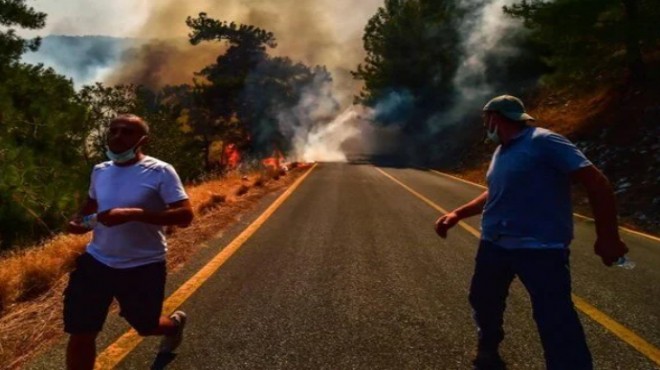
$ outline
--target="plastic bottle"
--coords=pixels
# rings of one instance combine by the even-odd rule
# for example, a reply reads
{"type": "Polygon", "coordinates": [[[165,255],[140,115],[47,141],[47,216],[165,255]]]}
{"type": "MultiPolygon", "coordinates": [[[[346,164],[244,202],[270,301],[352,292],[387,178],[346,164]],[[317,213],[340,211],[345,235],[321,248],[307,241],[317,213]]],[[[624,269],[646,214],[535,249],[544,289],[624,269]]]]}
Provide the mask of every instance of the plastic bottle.
{"type": "Polygon", "coordinates": [[[93,214],[87,215],[82,218],[82,222],[81,222],[83,226],[89,229],[93,229],[96,226],[97,222],[97,215],[98,214],[94,213],[93,214]]]}
{"type": "Polygon", "coordinates": [[[618,267],[629,270],[634,268],[637,264],[624,255],[625,256],[620,257],[614,264],[618,267]]]}

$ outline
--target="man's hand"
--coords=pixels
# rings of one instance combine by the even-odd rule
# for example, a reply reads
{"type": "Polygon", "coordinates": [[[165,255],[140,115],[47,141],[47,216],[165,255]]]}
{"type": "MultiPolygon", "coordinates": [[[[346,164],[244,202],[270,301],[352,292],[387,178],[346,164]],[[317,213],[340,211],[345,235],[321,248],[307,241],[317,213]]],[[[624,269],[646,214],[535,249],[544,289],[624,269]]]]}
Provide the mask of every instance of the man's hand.
{"type": "Polygon", "coordinates": [[[139,208],[115,208],[98,213],[97,220],[104,225],[109,227],[118,225],[126,223],[131,221],[135,221],[139,215],[141,215],[144,211],[139,208]]]}
{"type": "Polygon", "coordinates": [[[626,244],[617,237],[606,237],[608,238],[598,237],[594,245],[594,250],[597,255],[601,257],[602,260],[605,265],[610,266],[620,258],[624,256],[628,251],[626,244]]]}
{"type": "Polygon", "coordinates": [[[68,222],[66,231],[71,234],[82,235],[92,230],[86,227],[82,224],[82,217],[77,217],[68,222]]]}
{"type": "Polygon", "coordinates": [[[460,217],[454,212],[450,212],[438,218],[435,224],[435,230],[438,235],[442,238],[447,238],[447,231],[454,226],[460,221],[460,217]]]}

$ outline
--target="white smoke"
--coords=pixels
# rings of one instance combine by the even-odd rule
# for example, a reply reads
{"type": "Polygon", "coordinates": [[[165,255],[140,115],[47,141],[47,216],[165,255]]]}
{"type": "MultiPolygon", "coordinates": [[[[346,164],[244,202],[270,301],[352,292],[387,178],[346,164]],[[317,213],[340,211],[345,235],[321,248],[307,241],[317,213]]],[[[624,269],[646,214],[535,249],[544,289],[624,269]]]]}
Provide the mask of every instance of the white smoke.
{"type": "Polygon", "coordinates": [[[299,130],[294,138],[293,145],[293,155],[296,160],[307,162],[321,161],[328,162],[347,162],[347,157],[342,147],[345,142],[361,134],[361,132],[357,125],[361,117],[359,111],[361,108],[357,106],[351,106],[329,123],[324,125],[313,127],[309,130],[305,129],[299,130]]]}
{"type": "Polygon", "coordinates": [[[299,102],[293,109],[281,111],[277,115],[278,123],[280,130],[290,141],[292,145],[290,156],[292,160],[308,162],[316,161],[335,162],[345,162],[347,158],[342,146],[346,141],[360,134],[360,131],[356,125],[364,109],[360,106],[351,106],[342,112],[339,104],[334,95],[332,80],[324,78],[323,74],[317,74],[312,82],[303,89],[299,102]]]}
{"type": "Polygon", "coordinates": [[[494,55],[501,56],[510,56],[517,53],[516,49],[502,41],[505,34],[519,29],[519,24],[514,20],[503,13],[503,7],[516,1],[514,0],[491,0],[473,14],[469,21],[464,23],[461,30],[462,40],[463,58],[460,63],[453,81],[457,94],[454,105],[449,110],[436,115],[429,119],[428,125],[432,133],[437,133],[442,129],[459,123],[469,112],[480,108],[491,97],[496,93],[486,77],[487,69],[486,57],[494,55]]]}

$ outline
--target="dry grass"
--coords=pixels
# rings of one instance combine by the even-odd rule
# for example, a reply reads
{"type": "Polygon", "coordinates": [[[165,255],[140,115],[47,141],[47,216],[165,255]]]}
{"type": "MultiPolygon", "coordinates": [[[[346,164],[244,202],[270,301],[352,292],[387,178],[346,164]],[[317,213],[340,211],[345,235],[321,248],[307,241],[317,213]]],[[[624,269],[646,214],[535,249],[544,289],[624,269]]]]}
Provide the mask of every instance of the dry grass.
{"type": "MultiPolygon", "coordinates": [[[[76,257],[83,251],[91,236],[60,235],[39,246],[9,254],[0,260],[0,338],[0,369],[17,369],[30,357],[62,336],[62,293],[68,279],[67,272],[71,270],[76,257]]],[[[168,228],[168,269],[174,271],[186,262],[188,258],[208,240],[236,221],[264,195],[287,186],[304,171],[292,171],[285,181],[267,181],[267,177],[260,173],[243,176],[235,175],[186,188],[197,217],[189,228],[168,228]],[[230,197],[224,196],[243,188],[241,195],[230,197]]]]}

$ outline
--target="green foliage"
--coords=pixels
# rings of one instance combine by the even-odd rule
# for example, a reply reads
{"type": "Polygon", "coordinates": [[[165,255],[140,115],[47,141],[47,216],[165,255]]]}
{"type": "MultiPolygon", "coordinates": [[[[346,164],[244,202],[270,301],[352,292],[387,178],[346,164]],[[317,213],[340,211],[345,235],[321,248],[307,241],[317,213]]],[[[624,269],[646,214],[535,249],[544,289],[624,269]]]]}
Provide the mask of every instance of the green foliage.
{"type": "Polygon", "coordinates": [[[549,81],[557,83],[576,82],[587,84],[621,80],[625,75],[636,81],[642,80],[646,74],[644,58],[645,54],[657,51],[660,38],[660,31],[657,26],[660,22],[660,13],[656,1],[646,0],[525,0],[505,8],[505,12],[514,17],[522,19],[526,27],[531,30],[530,37],[536,43],[546,46],[552,52],[547,61],[556,70],[549,81]]]}
{"type": "Polygon", "coordinates": [[[43,27],[45,23],[46,14],[38,12],[25,4],[25,0],[0,0],[0,26],[2,26],[0,33],[0,66],[4,66],[12,62],[17,61],[24,52],[30,50],[36,50],[39,45],[39,39],[29,40],[25,40],[17,35],[13,27],[16,26],[26,29],[39,29],[43,27]]]}
{"type": "Polygon", "coordinates": [[[461,13],[456,7],[453,0],[423,0],[417,1],[395,0],[386,0],[385,3],[369,21],[365,28],[363,39],[367,55],[364,63],[359,65],[352,76],[365,82],[364,88],[356,100],[371,106],[390,92],[405,90],[409,92],[417,99],[428,99],[433,100],[433,96],[443,96],[452,88],[451,83],[457,68],[460,40],[458,30],[461,13]]]}
{"type": "Polygon", "coordinates": [[[324,67],[312,68],[285,58],[271,58],[267,53],[267,49],[277,47],[275,36],[268,31],[252,26],[218,21],[207,17],[206,13],[200,13],[198,18],[188,18],[186,23],[193,30],[189,35],[191,43],[195,45],[203,41],[215,41],[226,42],[229,46],[225,53],[217,57],[216,63],[208,66],[197,74],[204,79],[197,81],[191,92],[191,100],[187,110],[190,125],[205,154],[207,170],[213,169],[217,165],[208,160],[211,145],[215,142],[233,143],[244,149],[265,152],[272,151],[273,147],[286,151],[288,143],[278,124],[278,116],[281,112],[293,109],[298,103],[305,92],[306,86],[331,81],[330,75],[324,67]]]}
{"type": "Polygon", "coordinates": [[[241,96],[241,103],[237,116],[250,130],[255,151],[270,155],[275,148],[286,153],[290,150],[291,141],[290,132],[283,132],[279,122],[285,120],[289,129],[298,128],[307,124],[311,121],[318,122],[329,122],[333,117],[325,117],[327,110],[317,106],[320,101],[330,105],[329,111],[336,113],[337,105],[330,93],[320,96],[333,80],[325,67],[319,66],[311,68],[301,63],[294,63],[290,58],[269,58],[261,63],[251,72],[246,80],[241,96]],[[306,99],[310,100],[310,105],[299,104],[306,99]]]}
{"type": "Polygon", "coordinates": [[[84,192],[89,171],[83,159],[84,136],[80,135],[85,119],[85,110],[77,101],[71,82],[53,71],[39,66],[16,64],[5,69],[6,77],[0,86],[0,144],[0,171],[2,178],[0,185],[0,247],[27,242],[49,234],[60,227],[80,201],[80,194],[84,192]]]}
{"type": "Polygon", "coordinates": [[[184,132],[180,118],[187,107],[191,92],[189,86],[166,86],[161,92],[154,92],[142,86],[122,85],[107,87],[102,84],[98,83],[90,86],[84,86],[79,93],[79,98],[82,104],[86,107],[88,112],[83,134],[86,138],[86,157],[91,165],[107,160],[104,153],[106,149],[105,134],[111,120],[119,114],[126,113],[136,114],[142,117],[150,126],[149,142],[145,149],[146,153],[174,165],[184,181],[191,180],[201,175],[203,168],[203,159],[195,145],[194,136],[184,132]]]}

